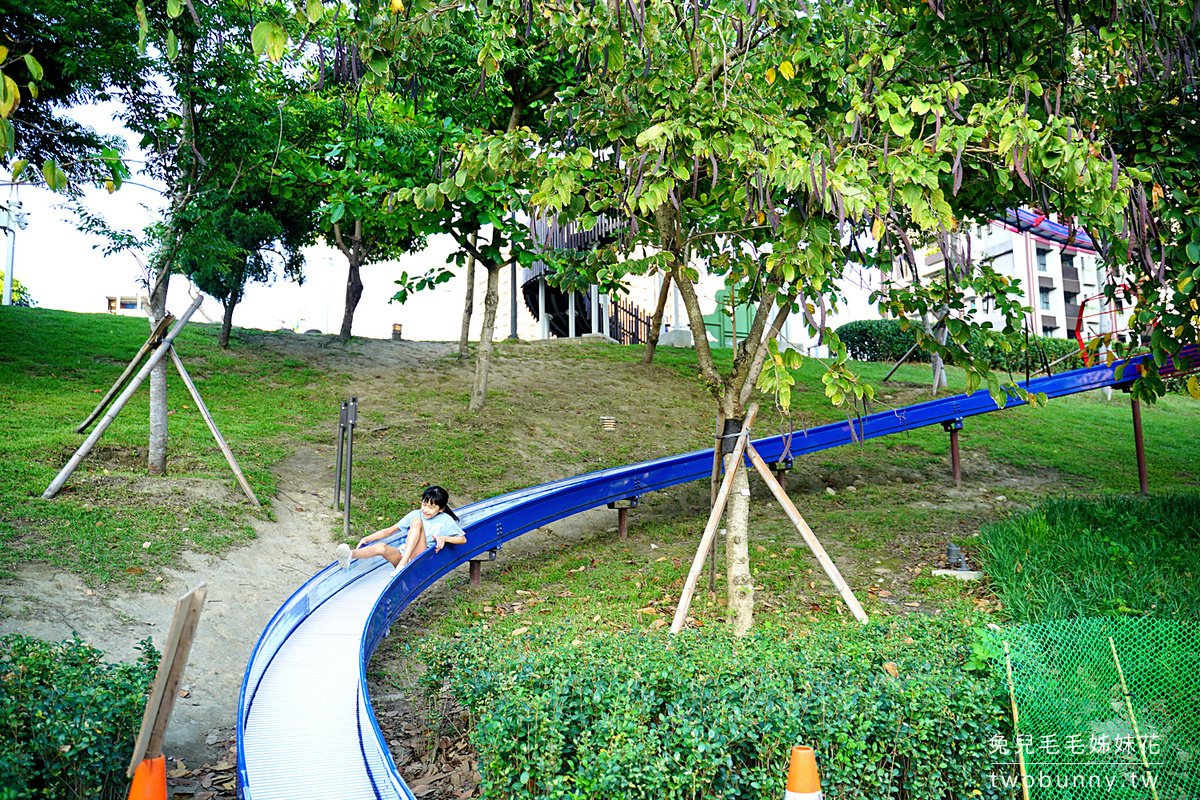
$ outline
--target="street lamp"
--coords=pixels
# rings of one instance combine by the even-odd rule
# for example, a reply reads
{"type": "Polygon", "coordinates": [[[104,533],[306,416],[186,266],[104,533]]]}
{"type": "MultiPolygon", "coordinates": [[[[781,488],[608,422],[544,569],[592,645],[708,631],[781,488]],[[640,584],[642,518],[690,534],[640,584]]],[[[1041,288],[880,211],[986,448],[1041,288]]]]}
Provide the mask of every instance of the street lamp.
{"type": "Polygon", "coordinates": [[[0,201],[0,227],[5,231],[8,241],[8,248],[3,290],[3,306],[11,306],[14,282],[13,271],[13,266],[15,246],[15,234],[17,229],[25,230],[28,223],[28,214],[22,210],[22,202],[14,199],[5,204],[0,201]]]}

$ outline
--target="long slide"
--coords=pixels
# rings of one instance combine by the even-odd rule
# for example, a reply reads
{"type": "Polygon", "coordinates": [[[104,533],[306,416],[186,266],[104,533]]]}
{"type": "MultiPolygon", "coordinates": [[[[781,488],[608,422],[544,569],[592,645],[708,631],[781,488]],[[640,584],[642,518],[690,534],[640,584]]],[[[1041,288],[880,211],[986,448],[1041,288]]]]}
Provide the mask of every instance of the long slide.
{"type": "MultiPolygon", "coordinates": [[[[578,476],[498,496],[458,509],[469,543],[423,553],[397,576],[383,559],[354,561],[346,571],[333,564],[306,581],[275,614],[259,638],[246,670],[239,700],[237,724],[239,796],[245,800],[416,800],[395,766],[369,700],[365,669],[392,622],[419,594],[455,568],[527,532],[580,512],[710,476],[713,451],[707,449],[578,476]]],[[[987,391],[976,391],[813,428],[793,435],[789,452],[795,457],[859,441],[999,410],[987,391]]],[[[1028,381],[1028,390],[1056,397],[1132,382],[1145,355],[1109,367],[1101,365],[1028,381]]],[[[754,446],[766,462],[778,461],[785,453],[782,436],[755,440],[754,446]]],[[[1024,401],[1009,393],[1006,408],[1022,405],[1024,401]]],[[[1184,353],[1194,364],[1198,351],[1192,346],[1184,353]]],[[[1165,375],[1176,371],[1170,362],[1160,371],[1165,375]]]]}

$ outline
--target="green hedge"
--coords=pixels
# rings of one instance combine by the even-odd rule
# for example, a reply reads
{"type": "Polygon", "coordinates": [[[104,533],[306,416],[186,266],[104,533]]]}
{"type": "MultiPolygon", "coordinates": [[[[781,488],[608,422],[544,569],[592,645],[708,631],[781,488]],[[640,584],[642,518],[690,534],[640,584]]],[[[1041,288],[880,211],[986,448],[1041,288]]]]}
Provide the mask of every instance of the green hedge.
{"type": "Polygon", "coordinates": [[[0,800],[79,798],[118,800],[125,797],[129,786],[125,774],[144,711],[145,698],[156,673],[159,656],[148,637],[140,646],[141,654],[136,664],[104,663],[102,652],[77,639],[55,644],[19,634],[11,634],[0,639],[0,800]]]}
{"type": "MultiPolygon", "coordinates": [[[[912,329],[902,331],[899,320],[890,319],[855,320],[838,327],[835,332],[839,339],[844,343],[851,358],[858,361],[898,361],[903,358],[916,341],[912,329]]],[[[918,349],[909,357],[909,361],[926,362],[930,360],[929,352],[918,349]]]]}
{"type": "MultiPolygon", "coordinates": [[[[916,341],[912,327],[902,331],[900,320],[855,320],[840,326],[835,332],[853,359],[860,361],[897,361],[903,358],[916,341]]],[[[974,331],[968,338],[965,349],[973,355],[984,360],[991,370],[1024,374],[1028,357],[1023,346],[1014,347],[995,331],[974,331]]],[[[1033,373],[1041,368],[1043,355],[1046,363],[1052,363],[1065,356],[1074,355],[1053,368],[1054,372],[1083,367],[1083,363],[1076,340],[1036,336],[1029,339],[1028,365],[1033,373]]],[[[909,357],[908,361],[925,362],[930,361],[930,352],[919,348],[909,357]]],[[[956,363],[952,356],[947,359],[949,363],[956,363]]]]}
{"type": "Polygon", "coordinates": [[[584,642],[553,636],[493,637],[477,629],[453,641],[426,645],[427,681],[450,692],[473,711],[477,721],[472,731],[487,797],[504,798],[776,798],[782,796],[791,746],[807,743],[817,750],[823,790],[828,798],[899,797],[914,800],[1001,796],[987,776],[993,768],[987,741],[1001,732],[1003,716],[996,703],[994,677],[964,670],[965,630],[931,619],[915,623],[911,630],[880,624],[786,638],[761,632],[739,640],[721,634],[685,632],[677,637],[617,635],[584,642]]]}

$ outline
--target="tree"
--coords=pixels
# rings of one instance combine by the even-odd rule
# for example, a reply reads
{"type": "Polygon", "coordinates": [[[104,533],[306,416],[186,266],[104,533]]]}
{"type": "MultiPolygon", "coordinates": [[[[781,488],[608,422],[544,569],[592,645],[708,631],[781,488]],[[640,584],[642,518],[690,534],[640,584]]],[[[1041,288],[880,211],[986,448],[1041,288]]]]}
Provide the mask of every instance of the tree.
{"type": "Polygon", "coordinates": [[[316,192],[321,199],[313,224],[347,259],[348,268],[344,313],[338,337],[344,342],[350,340],[355,310],[363,293],[361,269],[371,263],[389,260],[425,247],[421,225],[408,207],[384,202],[394,184],[415,173],[428,172],[430,128],[417,119],[412,105],[389,95],[356,100],[357,88],[344,96],[309,97],[305,113],[312,115],[312,138],[297,149],[284,153],[275,168],[275,191],[286,198],[297,192],[316,192]]]}
{"type": "MultiPolygon", "coordinates": [[[[1077,58],[1057,75],[1054,92],[1068,99],[1079,129],[1097,131],[1111,150],[1098,143],[1093,156],[1110,159],[1114,170],[1125,168],[1139,176],[1126,213],[1126,227],[1120,231],[1094,231],[1109,264],[1127,267],[1131,280],[1125,289],[1121,280],[1109,281],[1108,298],[1138,303],[1137,323],[1151,329],[1150,342],[1156,366],[1200,339],[1200,85],[1195,76],[1199,19],[1196,4],[1174,0],[1165,3],[1120,5],[1085,3],[1068,16],[1066,8],[1056,8],[1058,20],[1072,30],[1077,58]]],[[[1134,381],[1134,396],[1151,401],[1166,389],[1153,367],[1134,381]]],[[[1187,384],[1192,396],[1200,400],[1200,389],[1194,377],[1187,384]]]]}
{"type": "MultiPolygon", "coordinates": [[[[33,307],[37,304],[28,290],[20,281],[14,278],[12,289],[12,305],[19,307],[33,307]]],[[[0,271],[0,284],[2,284],[5,276],[3,271],[0,271]]]]}
{"type": "MultiPolygon", "coordinates": [[[[486,139],[496,144],[495,163],[511,162],[504,139],[531,128],[543,129],[545,112],[572,69],[550,42],[522,27],[506,46],[507,56],[502,70],[486,53],[487,43],[478,24],[478,8],[468,4],[427,13],[428,8],[415,6],[364,33],[361,40],[372,52],[386,53],[390,58],[387,74],[410,89],[413,98],[432,118],[444,120],[437,138],[436,160],[424,176],[394,183],[393,200],[417,210],[422,216],[425,232],[449,232],[461,249],[452,257],[458,266],[480,264],[487,272],[483,319],[469,411],[478,412],[485,406],[501,274],[507,266],[534,261],[527,228],[520,217],[527,209],[529,187],[521,174],[509,174],[484,162],[469,164],[463,157],[472,144],[486,139]]],[[[360,8],[361,15],[375,14],[381,7],[366,2],[360,8]]]]}
{"type": "MultiPolygon", "coordinates": [[[[154,71],[160,78],[139,92],[121,93],[126,109],[123,118],[129,128],[140,135],[148,159],[143,171],[167,186],[167,207],[163,223],[153,226],[150,259],[150,321],[152,326],[166,314],[165,301],[170,275],[177,270],[179,256],[194,228],[206,215],[192,213],[192,204],[202,198],[206,208],[219,208],[223,199],[233,194],[241,182],[269,165],[284,126],[282,99],[292,88],[280,70],[258,63],[251,47],[251,21],[240,4],[227,0],[213,0],[205,3],[170,0],[164,6],[139,7],[139,46],[155,45],[154,71]]],[[[150,375],[150,410],[149,473],[162,474],[166,468],[167,423],[165,363],[150,375]]],[[[137,246],[137,237],[118,237],[117,247],[137,246]]]]}
{"type": "Polygon", "coordinates": [[[263,187],[253,193],[244,191],[220,199],[216,208],[204,212],[207,218],[192,228],[179,257],[179,270],[190,277],[200,290],[220,301],[225,309],[218,341],[220,347],[227,349],[235,306],[243,299],[247,282],[270,282],[278,264],[283,276],[302,282],[304,261],[302,249],[314,239],[310,216],[313,204],[301,203],[299,194],[290,200],[281,200],[263,187]]]}
{"type": "Polygon", "coordinates": [[[139,55],[137,45],[138,22],[133,5],[123,0],[105,0],[84,4],[50,0],[0,0],[0,111],[0,153],[11,170],[11,181],[44,182],[51,190],[70,191],[72,182],[107,182],[114,190],[126,172],[118,157],[121,146],[116,138],[102,135],[61,113],[72,106],[110,99],[117,92],[142,92],[149,78],[149,61],[139,55]],[[38,169],[24,169],[31,161],[38,169]]]}
{"type": "MultiPolygon", "coordinates": [[[[478,62],[504,72],[513,30],[534,28],[561,53],[578,62],[574,80],[561,87],[554,112],[559,125],[542,135],[528,129],[511,129],[464,144],[456,178],[469,186],[493,172],[535,178],[531,204],[590,226],[601,213],[627,220],[627,235],[580,260],[592,279],[615,290],[624,274],[667,271],[681,291],[695,340],[701,375],[729,425],[739,420],[756,384],[769,387],[778,374],[775,364],[764,373],[769,341],[787,313],[804,312],[816,334],[820,313],[837,300],[834,280],[849,259],[882,269],[886,277],[917,264],[916,247],[937,242],[949,265],[943,280],[926,285],[886,283],[880,301],[902,317],[951,312],[944,344],[918,328],[924,347],[965,364],[971,389],[984,384],[1003,403],[1002,381],[963,350],[968,334],[981,327],[963,301],[966,293],[995,296],[1015,332],[1022,311],[1012,287],[987,267],[972,264],[953,246],[960,219],[984,217],[1033,194],[1053,192],[1060,210],[1106,228],[1118,228],[1130,181],[1089,156],[1090,145],[1070,118],[1027,106],[1023,94],[1041,95],[1039,72],[1051,48],[1000,12],[966,7],[949,20],[940,4],[914,9],[879,3],[821,6],[817,16],[786,2],[714,2],[709,4],[571,5],[538,17],[522,2],[493,3],[475,10],[483,43],[478,62]],[[757,309],[726,374],[714,366],[693,284],[697,260],[757,309]],[[990,35],[1006,41],[1002,65],[979,68],[990,35]]],[[[745,481],[731,493],[727,543],[729,606],[737,632],[749,629],[754,604],[746,535],[747,500],[745,481]]],[[[845,350],[831,332],[824,332],[834,351],[823,379],[827,396],[851,414],[873,390],[850,371],[845,350]]],[[[444,7],[413,3],[412,15],[444,13],[444,7]]]]}

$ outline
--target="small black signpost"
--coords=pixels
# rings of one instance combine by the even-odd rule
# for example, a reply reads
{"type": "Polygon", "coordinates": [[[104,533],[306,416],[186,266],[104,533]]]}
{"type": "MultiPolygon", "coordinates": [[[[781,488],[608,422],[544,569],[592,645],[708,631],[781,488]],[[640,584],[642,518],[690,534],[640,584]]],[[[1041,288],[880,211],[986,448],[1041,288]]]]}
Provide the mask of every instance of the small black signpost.
{"type": "Polygon", "coordinates": [[[353,433],[357,420],[357,398],[353,397],[346,401],[342,401],[340,409],[336,463],[335,490],[333,507],[336,511],[339,507],[342,485],[343,451],[345,454],[344,507],[344,536],[350,536],[350,507],[352,476],[353,433]]]}

